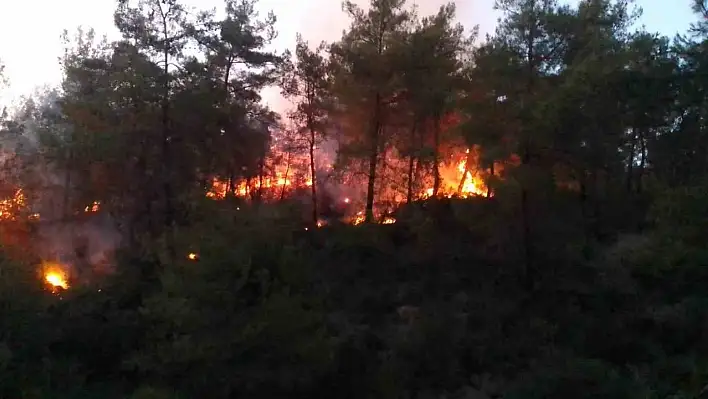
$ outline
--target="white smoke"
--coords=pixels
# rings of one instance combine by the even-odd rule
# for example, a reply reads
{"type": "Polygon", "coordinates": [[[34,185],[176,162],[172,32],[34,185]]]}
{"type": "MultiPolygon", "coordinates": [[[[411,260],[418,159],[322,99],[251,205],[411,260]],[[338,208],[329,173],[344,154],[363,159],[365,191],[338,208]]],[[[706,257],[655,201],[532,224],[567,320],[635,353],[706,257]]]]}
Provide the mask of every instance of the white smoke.
{"type": "MultiPolygon", "coordinates": [[[[31,214],[38,215],[33,240],[36,244],[33,249],[42,260],[60,263],[70,268],[70,274],[82,280],[90,280],[94,274],[110,272],[113,268],[113,255],[121,243],[121,236],[113,219],[99,208],[97,212],[85,212],[81,209],[69,209],[67,199],[72,200],[77,187],[67,186],[66,171],[46,157],[43,145],[47,142],[61,143],[66,140],[70,127],[64,123],[59,103],[60,93],[55,90],[44,90],[25,100],[13,110],[10,119],[15,129],[12,133],[5,130],[0,143],[6,158],[14,160],[12,168],[5,168],[3,172],[12,174],[12,179],[26,194],[31,214]]],[[[92,204],[85,204],[90,208],[92,204]]]]}

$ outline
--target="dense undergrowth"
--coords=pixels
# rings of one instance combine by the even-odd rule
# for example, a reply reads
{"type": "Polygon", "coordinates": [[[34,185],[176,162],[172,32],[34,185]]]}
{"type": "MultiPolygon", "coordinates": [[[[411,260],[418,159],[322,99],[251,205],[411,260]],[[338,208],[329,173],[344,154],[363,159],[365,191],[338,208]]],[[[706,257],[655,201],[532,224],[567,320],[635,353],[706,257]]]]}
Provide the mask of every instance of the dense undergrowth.
{"type": "Polygon", "coordinates": [[[708,346],[703,338],[708,322],[708,296],[702,283],[708,276],[702,261],[707,255],[696,235],[702,222],[674,224],[690,211],[696,195],[675,193],[658,202],[650,217],[654,227],[640,234],[623,234],[604,243],[581,241],[582,233],[567,230],[560,235],[551,222],[538,226],[533,264],[524,265],[515,242],[514,214],[496,201],[453,201],[415,205],[393,225],[332,226],[305,230],[285,207],[235,211],[226,204],[204,204],[202,222],[177,236],[184,249],[200,253],[198,261],[183,260],[160,270],[160,283],[150,285],[141,280],[136,270],[155,266],[124,254],[117,273],[101,286],[74,287],[58,296],[42,290],[32,268],[4,261],[0,295],[0,398],[191,398],[195,397],[488,398],[639,398],[696,397],[708,382],[708,346]]]}

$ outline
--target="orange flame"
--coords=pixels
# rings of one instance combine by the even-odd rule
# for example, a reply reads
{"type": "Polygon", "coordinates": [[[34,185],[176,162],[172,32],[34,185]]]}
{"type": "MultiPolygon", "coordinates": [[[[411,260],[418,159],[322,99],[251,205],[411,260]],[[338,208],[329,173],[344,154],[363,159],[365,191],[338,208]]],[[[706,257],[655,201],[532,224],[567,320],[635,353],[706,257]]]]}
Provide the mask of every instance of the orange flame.
{"type": "Polygon", "coordinates": [[[88,213],[89,212],[96,212],[100,209],[100,205],[101,205],[100,201],[95,201],[90,205],[85,207],[84,211],[88,213]]]}
{"type": "MultiPolygon", "coordinates": [[[[471,148],[459,147],[441,150],[442,159],[437,168],[440,179],[436,196],[446,198],[458,197],[465,198],[476,196],[492,196],[485,183],[491,172],[481,168],[479,159],[480,149],[476,146],[471,148]]],[[[313,182],[309,175],[309,163],[301,161],[307,156],[290,154],[287,165],[277,164],[276,160],[284,157],[278,155],[277,149],[272,148],[272,159],[267,161],[268,166],[264,171],[264,175],[258,178],[244,179],[234,182],[233,194],[238,197],[247,197],[250,192],[260,191],[259,198],[266,200],[275,200],[291,193],[293,189],[311,186],[313,182]]],[[[396,219],[385,217],[388,213],[404,202],[407,183],[405,177],[410,160],[396,152],[395,148],[384,153],[380,175],[381,183],[377,183],[377,199],[374,205],[374,216],[384,224],[394,224],[396,219]]],[[[413,198],[419,200],[433,197],[433,180],[432,172],[427,166],[417,170],[413,198]]],[[[222,199],[226,197],[231,185],[226,181],[215,178],[206,196],[213,199],[222,199]]],[[[343,184],[355,190],[365,185],[365,178],[353,173],[345,173],[343,184]]],[[[362,206],[362,193],[351,194],[338,200],[345,204],[356,207],[362,206]]],[[[350,224],[359,225],[366,219],[362,210],[347,218],[350,224]]],[[[321,227],[325,224],[321,220],[316,226],[321,227]]]]}
{"type": "Polygon", "coordinates": [[[365,220],[364,212],[363,211],[359,211],[356,215],[352,222],[353,225],[358,225],[364,222],[365,220]]]}
{"type": "Polygon", "coordinates": [[[68,289],[68,284],[64,276],[63,276],[59,273],[53,272],[51,272],[45,275],[45,281],[54,287],[60,287],[64,289],[68,289]]]}
{"type": "Polygon", "coordinates": [[[57,263],[52,262],[48,262],[43,264],[43,273],[45,282],[49,285],[52,290],[55,290],[59,288],[65,289],[69,288],[68,278],[68,274],[65,270],[65,266],[57,263]]]}

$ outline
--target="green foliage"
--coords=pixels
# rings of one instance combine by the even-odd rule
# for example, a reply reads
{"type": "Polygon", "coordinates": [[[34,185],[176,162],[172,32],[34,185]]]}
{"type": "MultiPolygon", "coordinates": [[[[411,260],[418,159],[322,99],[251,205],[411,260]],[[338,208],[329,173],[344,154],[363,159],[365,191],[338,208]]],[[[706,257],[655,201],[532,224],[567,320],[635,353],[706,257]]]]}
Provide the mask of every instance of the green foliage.
{"type": "MultiPolygon", "coordinates": [[[[185,238],[178,234],[178,242],[188,243],[200,257],[195,261],[186,258],[165,270],[162,276],[161,291],[147,299],[141,310],[142,317],[152,327],[147,335],[145,348],[130,361],[137,369],[184,392],[189,396],[208,391],[219,397],[230,397],[235,394],[299,392],[308,387],[329,362],[328,341],[319,302],[306,289],[309,278],[302,251],[292,239],[286,225],[273,229],[280,222],[276,216],[267,228],[260,224],[264,218],[241,217],[249,211],[244,210],[232,215],[223,214],[228,223],[205,223],[190,229],[185,238]],[[192,370],[190,378],[185,378],[184,370],[192,370]]],[[[207,220],[216,220],[211,213],[207,220]]]]}
{"type": "MultiPolygon", "coordinates": [[[[3,266],[1,366],[6,377],[0,385],[6,395],[14,397],[34,389],[39,397],[74,397],[80,391],[105,397],[176,398],[207,394],[211,397],[296,396],[377,397],[474,395],[559,398],[577,394],[614,397],[662,397],[699,392],[705,384],[705,347],[701,337],[707,315],[702,270],[677,267],[652,271],[634,257],[618,256],[634,246],[627,244],[604,256],[549,252],[546,265],[538,269],[539,286],[530,297],[525,292],[513,252],[515,238],[502,220],[503,207],[494,211],[481,199],[477,207],[463,201],[434,208],[431,203],[400,218],[396,225],[335,226],[305,231],[286,207],[232,207],[227,203],[204,202],[193,209],[201,222],[176,234],[181,258],[161,271],[160,285],[138,298],[145,285],[128,274],[114,276],[100,291],[75,287],[58,297],[42,291],[30,268],[3,266]],[[195,261],[186,256],[191,252],[199,254],[195,261]]],[[[135,260],[122,264],[125,270],[141,265],[135,260]]],[[[656,256],[658,246],[643,249],[656,256]]]]}

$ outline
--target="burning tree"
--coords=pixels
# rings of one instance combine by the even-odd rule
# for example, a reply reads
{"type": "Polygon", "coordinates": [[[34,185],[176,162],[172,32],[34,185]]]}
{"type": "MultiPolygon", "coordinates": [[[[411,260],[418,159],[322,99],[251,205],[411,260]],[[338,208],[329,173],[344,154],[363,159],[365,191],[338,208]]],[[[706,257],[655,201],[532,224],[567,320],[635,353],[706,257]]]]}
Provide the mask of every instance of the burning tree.
{"type": "Polygon", "coordinates": [[[366,178],[365,219],[371,221],[374,215],[377,199],[383,204],[409,202],[416,198],[455,195],[460,195],[472,187],[468,185],[476,178],[479,187],[483,176],[478,176],[471,162],[470,148],[455,140],[451,122],[447,120],[459,96],[457,89],[464,61],[471,38],[464,38],[462,26],[453,24],[456,9],[450,4],[442,7],[437,15],[416,21],[412,12],[404,9],[404,1],[372,1],[367,13],[348,2],[345,6],[353,21],[350,28],[339,41],[332,46],[332,60],[336,68],[334,94],[339,105],[339,116],[343,129],[340,165],[347,165],[366,178]],[[440,168],[458,168],[462,158],[468,158],[458,176],[451,176],[447,169],[443,172],[440,168]],[[432,191],[425,185],[432,174],[432,191]],[[449,146],[454,141],[460,144],[456,149],[449,146]]]}
{"type": "MultiPolygon", "coordinates": [[[[404,202],[440,196],[492,195],[486,184],[495,170],[481,170],[480,146],[465,141],[459,129],[462,120],[454,109],[460,103],[464,67],[472,37],[464,37],[462,26],[454,24],[455,10],[453,5],[442,6],[437,14],[418,21],[411,11],[404,9],[405,1],[373,1],[367,12],[346,1],[344,7],[352,18],[352,25],[342,38],[330,46],[330,58],[326,60],[322,54],[326,47],[323,43],[314,50],[298,36],[295,63],[288,69],[283,91],[297,102],[290,116],[296,125],[295,132],[304,145],[297,157],[279,145],[272,145],[259,175],[264,184],[254,183],[254,179],[243,177],[235,183],[239,196],[245,197],[264,188],[281,187],[280,193],[298,185],[287,178],[293,159],[308,158],[310,179],[306,182],[311,194],[313,223],[319,219],[318,198],[333,196],[335,203],[350,209],[347,213],[351,221],[380,219],[404,202]],[[328,141],[336,144],[336,161],[333,166],[317,164],[315,153],[318,145],[322,144],[326,132],[328,141]],[[317,176],[326,173],[335,179],[320,185],[317,176]],[[318,196],[318,189],[328,192],[318,196]]],[[[219,198],[228,184],[216,179],[210,196],[219,198]]]]}
{"type": "Polygon", "coordinates": [[[287,196],[291,196],[299,189],[311,186],[312,180],[309,176],[309,162],[306,155],[306,148],[299,138],[299,133],[292,128],[283,128],[272,133],[272,139],[269,146],[257,160],[258,167],[251,173],[240,173],[238,178],[230,178],[226,180],[217,177],[213,178],[206,196],[215,199],[224,199],[230,196],[243,198],[254,202],[283,200],[287,196]]]}
{"type": "Polygon", "coordinates": [[[365,11],[350,1],[344,2],[344,7],[352,20],[350,28],[331,49],[333,60],[336,66],[335,79],[335,89],[340,112],[347,113],[348,123],[345,132],[349,136],[350,146],[354,145],[357,150],[351,153],[365,157],[367,181],[365,215],[366,221],[373,221],[376,181],[382,148],[390,141],[390,131],[386,127],[393,106],[398,98],[397,78],[399,69],[395,66],[395,60],[401,48],[399,44],[405,36],[406,29],[411,19],[410,11],[404,10],[405,0],[381,1],[371,1],[369,10],[365,11]]]}
{"type": "Polygon", "coordinates": [[[176,1],[121,1],[115,17],[124,38],[112,43],[97,40],[92,32],[80,32],[63,57],[64,81],[50,112],[41,122],[43,155],[54,172],[52,201],[67,221],[99,207],[97,214],[111,215],[131,247],[155,257],[161,246],[174,253],[169,237],[174,229],[191,224],[192,198],[207,196],[213,198],[240,197],[256,203],[298,197],[312,204],[311,222],[320,225],[337,216],[358,224],[361,220],[393,222],[391,214],[402,203],[434,197],[490,195],[486,180],[497,173],[481,168],[483,150],[458,134],[461,119],[455,109],[461,96],[458,84],[469,41],[453,23],[455,7],[445,5],[436,15],[419,20],[403,1],[373,1],[367,12],[350,2],[344,3],[353,23],[338,42],[312,49],[299,37],[295,62],[284,70],[281,57],[263,49],[274,36],[272,15],[259,21],[252,1],[228,1],[223,19],[207,13],[193,16],[176,1]],[[259,90],[285,76],[284,93],[297,100],[297,107],[288,115],[293,126],[283,126],[276,114],[260,104],[259,90]],[[182,53],[189,45],[202,51],[197,59],[182,53]]]}
{"type": "Polygon", "coordinates": [[[319,216],[318,209],[317,186],[317,169],[315,155],[316,146],[323,141],[330,126],[332,106],[331,77],[328,64],[322,53],[326,47],[324,43],[320,44],[315,50],[311,50],[308,43],[298,35],[295,53],[296,60],[285,84],[284,93],[288,96],[296,99],[295,109],[289,114],[296,125],[295,131],[305,142],[309,157],[309,165],[313,223],[316,223],[319,216]]]}

